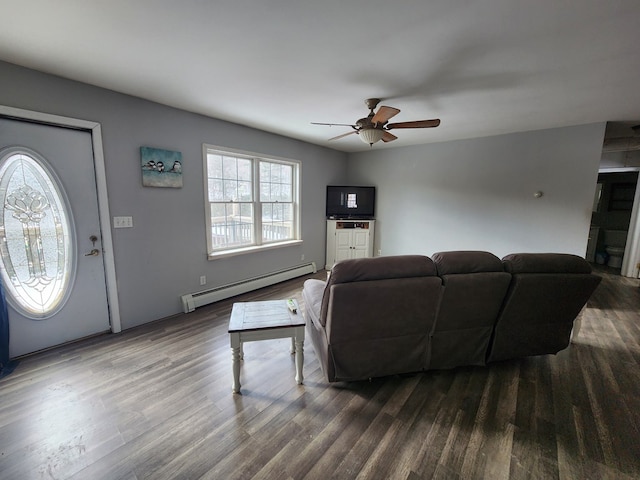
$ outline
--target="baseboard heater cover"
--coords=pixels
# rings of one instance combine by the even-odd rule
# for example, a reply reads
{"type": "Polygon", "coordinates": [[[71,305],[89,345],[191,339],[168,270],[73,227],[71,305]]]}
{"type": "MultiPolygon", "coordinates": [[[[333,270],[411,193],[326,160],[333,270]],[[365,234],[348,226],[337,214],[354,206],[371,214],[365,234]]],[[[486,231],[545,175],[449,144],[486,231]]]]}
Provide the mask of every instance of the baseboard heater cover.
{"type": "Polygon", "coordinates": [[[311,273],[317,273],[315,261],[310,263],[296,266],[269,273],[264,275],[198,292],[182,295],[181,299],[184,313],[189,313],[202,306],[245,293],[311,273]]]}

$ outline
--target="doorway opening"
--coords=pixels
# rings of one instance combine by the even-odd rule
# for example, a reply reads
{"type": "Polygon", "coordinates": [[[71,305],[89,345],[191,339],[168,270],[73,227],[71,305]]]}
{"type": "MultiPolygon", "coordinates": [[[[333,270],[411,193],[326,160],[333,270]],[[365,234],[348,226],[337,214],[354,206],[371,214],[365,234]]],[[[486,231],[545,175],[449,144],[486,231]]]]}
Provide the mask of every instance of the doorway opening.
{"type": "MultiPolygon", "coordinates": [[[[605,265],[611,273],[625,275],[624,263],[632,244],[633,234],[632,230],[634,207],[636,200],[636,191],[638,187],[638,169],[630,169],[626,171],[601,171],[598,176],[598,180],[592,213],[587,255],[587,260],[600,265],[605,265]]],[[[632,276],[638,276],[637,270],[632,276]]]]}

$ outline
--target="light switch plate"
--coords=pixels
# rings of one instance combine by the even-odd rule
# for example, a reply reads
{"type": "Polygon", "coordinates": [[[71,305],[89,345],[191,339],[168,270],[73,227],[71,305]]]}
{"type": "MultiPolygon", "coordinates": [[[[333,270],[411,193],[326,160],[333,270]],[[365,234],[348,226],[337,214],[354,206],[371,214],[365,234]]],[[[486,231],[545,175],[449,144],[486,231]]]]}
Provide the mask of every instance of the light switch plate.
{"type": "Polygon", "coordinates": [[[114,228],[132,228],[133,226],[133,218],[130,216],[116,216],[118,217],[113,217],[113,224],[114,228]]]}

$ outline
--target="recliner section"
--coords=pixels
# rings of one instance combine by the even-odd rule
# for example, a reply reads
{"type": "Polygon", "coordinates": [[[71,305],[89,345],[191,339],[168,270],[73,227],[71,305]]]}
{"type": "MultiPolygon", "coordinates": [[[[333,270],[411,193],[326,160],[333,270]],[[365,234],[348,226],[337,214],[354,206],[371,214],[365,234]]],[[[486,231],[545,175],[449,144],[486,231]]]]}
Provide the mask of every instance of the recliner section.
{"type": "Polygon", "coordinates": [[[461,365],[484,365],[494,327],[504,298],[511,280],[511,275],[504,270],[501,260],[490,252],[463,251],[459,252],[439,252],[432,256],[443,284],[443,292],[438,314],[431,337],[431,356],[429,364],[430,369],[452,368],[461,365]]]}
{"type": "Polygon", "coordinates": [[[505,256],[504,260],[505,270],[511,274],[512,280],[500,314],[497,320],[493,339],[487,361],[489,362],[534,355],[554,354],[568,346],[574,321],[602,278],[592,274],[590,264],[578,256],[551,254],[519,254],[505,256]]]}
{"type": "Polygon", "coordinates": [[[305,281],[303,292],[306,310],[307,330],[320,360],[324,372],[329,381],[340,380],[355,380],[425,369],[428,363],[428,338],[434,324],[441,291],[441,281],[432,260],[428,257],[416,255],[397,256],[342,261],[334,266],[326,283],[315,279],[305,281]],[[318,307],[318,296],[321,290],[320,314],[308,312],[310,304],[318,307]]]}

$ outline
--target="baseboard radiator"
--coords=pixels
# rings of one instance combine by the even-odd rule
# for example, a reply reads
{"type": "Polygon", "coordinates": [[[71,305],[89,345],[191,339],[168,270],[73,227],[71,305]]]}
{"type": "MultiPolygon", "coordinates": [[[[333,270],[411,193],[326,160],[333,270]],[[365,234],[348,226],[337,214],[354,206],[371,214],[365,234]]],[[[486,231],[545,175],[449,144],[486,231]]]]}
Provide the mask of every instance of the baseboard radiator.
{"type": "Polygon", "coordinates": [[[256,277],[206,290],[183,295],[181,297],[184,312],[188,313],[193,311],[197,308],[205,305],[245,293],[288,280],[301,276],[317,272],[316,264],[313,262],[288,268],[266,274],[256,277]]]}

